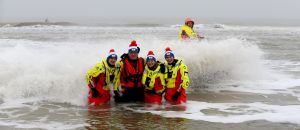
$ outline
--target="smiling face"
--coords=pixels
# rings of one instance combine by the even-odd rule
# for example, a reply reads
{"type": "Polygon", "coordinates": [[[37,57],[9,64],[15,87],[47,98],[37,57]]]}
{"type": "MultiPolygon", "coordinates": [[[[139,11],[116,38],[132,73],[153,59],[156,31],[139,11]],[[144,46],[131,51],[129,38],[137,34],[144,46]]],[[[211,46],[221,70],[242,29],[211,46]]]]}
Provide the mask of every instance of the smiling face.
{"type": "Polygon", "coordinates": [[[114,66],[116,64],[117,58],[109,58],[108,61],[109,64],[114,66]]]}
{"type": "Polygon", "coordinates": [[[165,58],[168,64],[169,64],[173,63],[174,59],[174,57],[170,56],[166,56],[165,58]]]}
{"type": "Polygon", "coordinates": [[[151,59],[152,60],[148,60],[147,63],[148,67],[150,68],[154,66],[156,62],[155,61],[151,59]]]}

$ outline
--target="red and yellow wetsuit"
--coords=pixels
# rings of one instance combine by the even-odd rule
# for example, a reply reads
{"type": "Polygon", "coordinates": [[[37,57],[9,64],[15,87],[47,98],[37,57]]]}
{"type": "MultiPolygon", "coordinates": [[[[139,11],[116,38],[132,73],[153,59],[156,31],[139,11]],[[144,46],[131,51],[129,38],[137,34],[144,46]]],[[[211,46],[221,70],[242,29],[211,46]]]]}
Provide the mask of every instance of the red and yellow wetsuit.
{"type": "Polygon", "coordinates": [[[161,72],[161,68],[159,64],[157,64],[157,67],[153,70],[149,69],[148,65],[147,67],[146,65],[145,70],[143,74],[142,83],[144,87],[144,98],[145,96],[144,102],[147,103],[152,103],[161,104],[162,98],[162,94],[164,90],[165,85],[165,81],[163,72],[161,72]]]}
{"type": "Polygon", "coordinates": [[[166,81],[166,89],[165,98],[167,102],[173,104],[177,104],[186,103],[187,100],[186,95],[186,90],[189,86],[189,82],[188,69],[186,65],[180,60],[174,59],[174,60],[173,64],[167,64],[166,71],[167,71],[165,75],[166,81]],[[171,98],[175,95],[175,94],[178,90],[180,94],[176,101],[171,98]]]}

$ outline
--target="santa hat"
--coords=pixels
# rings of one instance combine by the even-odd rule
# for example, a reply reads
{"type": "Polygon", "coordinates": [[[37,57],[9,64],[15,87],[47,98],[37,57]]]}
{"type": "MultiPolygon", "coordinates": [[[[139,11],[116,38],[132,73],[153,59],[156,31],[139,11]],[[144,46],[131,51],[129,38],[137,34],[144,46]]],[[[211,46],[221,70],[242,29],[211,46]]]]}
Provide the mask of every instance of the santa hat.
{"type": "Polygon", "coordinates": [[[139,53],[139,47],[138,49],[137,44],[135,40],[133,40],[129,46],[128,52],[130,53],[131,52],[135,52],[139,53]]]}
{"type": "Polygon", "coordinates": [[[148,60],[152,60],[156,61],[156,58],[153,52],[154,51],[149,51],[147,55],[146,62],[150,61],[148,60]]]}
{"type": "Polygon", "coordinates": [[[170,48],[168,46],[165,50],[165,58],[168,56],[170,56],[174,58],[174,54],[170,48]]]}
{"type": "Polygon", "coordinates": [[[111,49],[108,54],[107,59],[114,58],[118,59],[117,58],[117,54],[116,54],[114,49],[111,49]]]}

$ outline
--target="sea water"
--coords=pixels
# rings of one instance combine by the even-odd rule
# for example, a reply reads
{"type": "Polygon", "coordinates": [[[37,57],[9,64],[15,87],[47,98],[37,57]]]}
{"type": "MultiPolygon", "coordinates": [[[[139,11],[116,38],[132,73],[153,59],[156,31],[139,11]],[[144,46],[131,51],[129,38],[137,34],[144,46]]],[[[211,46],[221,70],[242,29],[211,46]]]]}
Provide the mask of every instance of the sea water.
{"type": "Polygon", "coordinates": [[[267,129],[300,129],[300,27],[278,26],[268,26],[207,24],[196,25],[194,29],[206,38],[200,41],[180,42],[178,38],[178,32],[180,25],[165,25],[113,26],[71,26],[49,25],[38,25],[17,27],[9,25],[1,25],[0,30],[0,129],[7,129],[131,129],[267,129]],[[138,45],[141,49],[140,56],[145,58],[148,51],[153,50],[158,60],[164,62],[164,48],[169,47],[173,50],[175,57],[182,59],[188,66],[191,84],[188,90],[188,102],[181,106],[172,106],[164,104],[159,106],[138,103],[122,104],[116,104],[112,101],[109,105],[95,107],[87,105],[88,88],[84,80],[87,70],[107,56],[109,49],[115,49],[119,57],[128,51],[128,46],[131,40],[136,40],[138,45]]]}

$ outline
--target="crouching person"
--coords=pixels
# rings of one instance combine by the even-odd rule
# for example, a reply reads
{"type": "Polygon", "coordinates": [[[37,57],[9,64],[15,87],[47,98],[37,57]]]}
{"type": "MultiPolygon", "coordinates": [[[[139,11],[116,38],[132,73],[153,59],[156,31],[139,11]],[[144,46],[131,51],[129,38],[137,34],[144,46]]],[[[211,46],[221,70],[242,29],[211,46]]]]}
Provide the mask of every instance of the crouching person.
{"type": "Polygon", "coordinates": [[[153,51],[149,51],[146,60],[146,66],[143,74],[142,83],[144,87],[144,102],[147,103],[157,104],[161,104],[162,100],[162,94],[164,90],[165,83],[164,74],[165,70],[165,66],[158,61],[157,62],[154,54],[153,51]]]}
{"type": "Polygon", "coordinates": [[[120,70],[116,67],[117,55],[114,50],[115,49],[111,49],[107,58],[98,63],[91,69],[87,72],[86,79],[90,92],[89,90],[88,102],[89,104],[93,104],[97,106],[102,104],[109,103],[110,101],[110,86],[114,84],[116,75],[118,75],[118,70],[120,70]]]}
{"type": "Polygon", "coordinates": [[[166,82],[166,89],[165,98],[168,103],[173,104],[177,104],[186,103],[187,100],[186,95],[186,89],[188,88],[189,84],[188,68],[187,67],[183,62],[182,60],[176,59],[175,60],[174,54],[170,48],[168,46],[165,50],[165,58],[167,62],[166,69],[166,76],[165,74],[166,82]]]}

